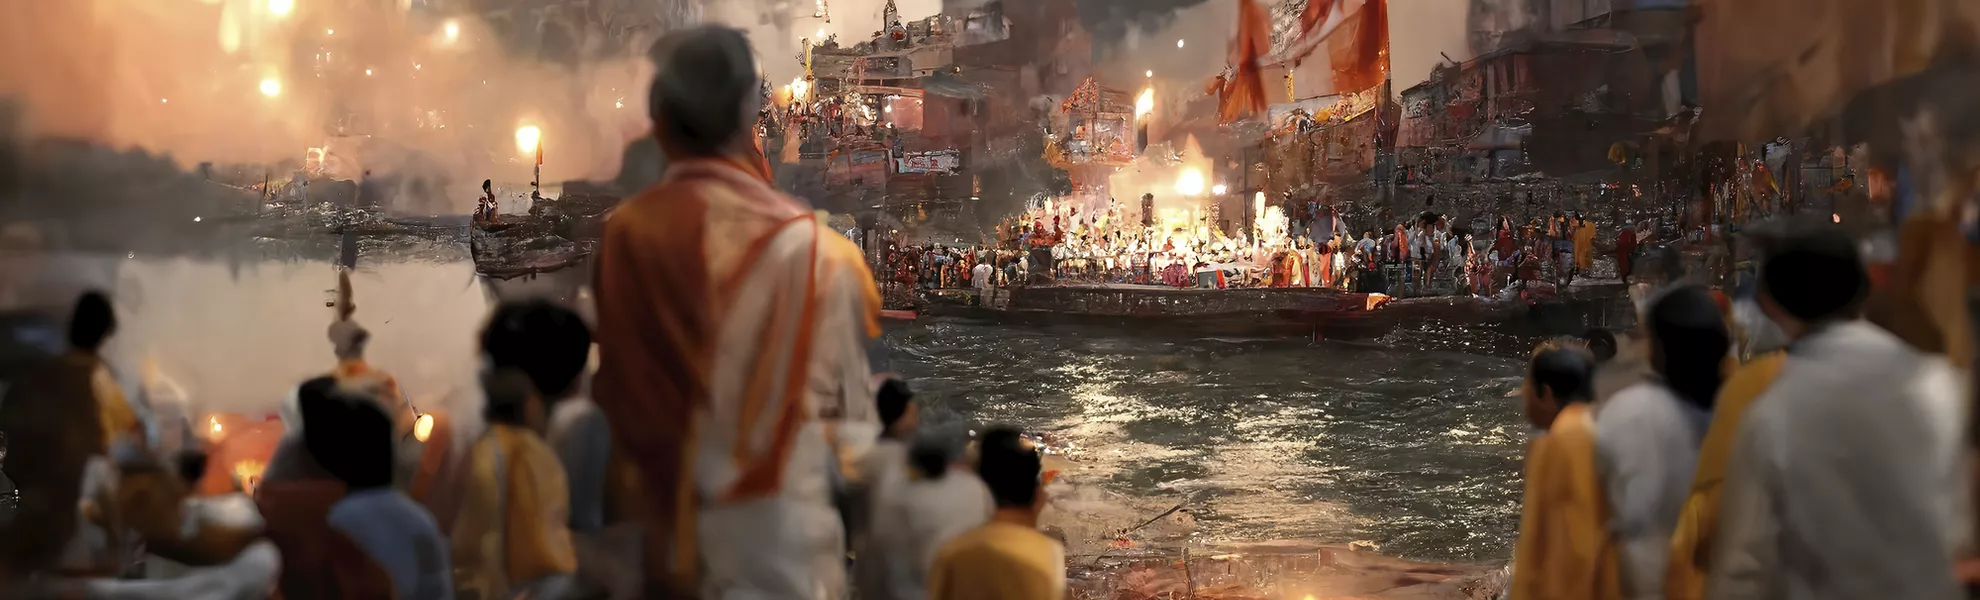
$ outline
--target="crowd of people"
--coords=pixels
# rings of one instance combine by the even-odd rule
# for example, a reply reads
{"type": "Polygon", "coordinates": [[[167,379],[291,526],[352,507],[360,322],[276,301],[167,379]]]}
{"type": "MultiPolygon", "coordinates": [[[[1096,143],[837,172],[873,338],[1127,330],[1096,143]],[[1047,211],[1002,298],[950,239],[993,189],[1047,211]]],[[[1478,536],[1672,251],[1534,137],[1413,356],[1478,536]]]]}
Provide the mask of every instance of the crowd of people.
{"type": "Polygon", "coordinates": [[[1638,339],[1649,371],[1605,390],[1601,380],[1624,364],[1570,344],[1548,343],[1534,350],[1523,390],[1527,417],[1542,433],[1529,444],[1512,598],[1521,599],[1964,598],[1958,563],[1973,551],[1967,405],[1953,362],[1863,318],[1871,283],[1853,240],[1835,230],[1796,232],[1768,245],[1750,310],[1698,286],[1679,286],[1656,295],[1643,307],[1638,339]]]}
{"type": "MultiPolygon", "coordinates": [[[[1134,224],[1113,204],[1103,214],[1081,217],[1077,207],[1058,208],[1050,206],[1000,225],[998,250],[976,256],[999,273],[1015,273],[1007,281],[1030,281],[1032,251],[1043,249],[1051,264],[1041,280],[1059,282],[1144,284],[1177,287],[1317,287],[1408,296],[1471,294],[1488,296],[1538,285],[1563,285],[1593,274],[1598,229],[1583,216],[1559,212],[1518,225],[1505,214],[1495,218],[1488,238],[1475,237],[1468,227],[1454,225],[1448,215],[1427,212],[1388,228],[1355,231],[1346,215],[1317,201],[1289,216],[1278,207],[1270,207],[1253,234],[1226,235],[1222,227],[1207,226],[1210,218],[1164,218],[1159,225],[1152,215],[1134,224]]],[[[1612,245],[1619,279],[1626,278],[1634,258],[1650,240],[1638,238],[1638,225],[1624,222],[1612,245]]],[[[940,265],[973,263],[938,260],[934,272],[924,263],[923,272],[941,275],[940,265]]],[[[967,282],[967,274],[957,278],[937,277],[934,282],[967,282]]],[[[1144,211],[1155,210],[1144,200],[1144,211]]]]}

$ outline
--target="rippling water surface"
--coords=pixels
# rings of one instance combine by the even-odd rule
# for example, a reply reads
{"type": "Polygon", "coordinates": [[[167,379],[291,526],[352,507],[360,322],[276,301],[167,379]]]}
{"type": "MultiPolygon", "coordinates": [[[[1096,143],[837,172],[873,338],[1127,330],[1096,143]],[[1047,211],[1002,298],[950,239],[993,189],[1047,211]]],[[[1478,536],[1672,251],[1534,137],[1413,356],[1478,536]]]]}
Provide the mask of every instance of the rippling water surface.
{"type": "Polygon", "coordinates": [[[1068,453],[1070,476],[1141,506],[1148,518],[1188,498],[1195,542],[1246,541],[1300,538],[1331,542],[1374,541],[1387,554],[1423,559],[1496,560],[1508,558],[1518,519],[1520,457],[1527,431],[1515,399],[1505,397],[1517,384],[1520,363],[1512,359],[1451,352],[1388,349],[1375,345],[1304,341],[1228,340],[1165,336],[1158,332],[1064,326],[1017,328],[975,321],[927,319],[890,328],[886,362],[913,380],[929,422],[1009,423],[1043,434],[1068,453]]]}

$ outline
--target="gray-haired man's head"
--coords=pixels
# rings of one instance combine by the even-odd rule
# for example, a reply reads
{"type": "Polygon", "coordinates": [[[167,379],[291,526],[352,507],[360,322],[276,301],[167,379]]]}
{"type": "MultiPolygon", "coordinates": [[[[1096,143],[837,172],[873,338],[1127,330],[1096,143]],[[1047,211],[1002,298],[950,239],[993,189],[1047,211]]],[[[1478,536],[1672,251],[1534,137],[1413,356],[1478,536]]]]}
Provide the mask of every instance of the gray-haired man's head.
{"type": "Polygon", "coordinates": [[[702,26],[671,33],[657,42],[650,53],[657,70],[649,95],[649,116],[653,119],[655,135],[667,155],[680,158],[721,156],[736,150],[751,132],[762,101],[759,87],[761,83],[748,41],[741,31],[719,26],[702,26]]]}

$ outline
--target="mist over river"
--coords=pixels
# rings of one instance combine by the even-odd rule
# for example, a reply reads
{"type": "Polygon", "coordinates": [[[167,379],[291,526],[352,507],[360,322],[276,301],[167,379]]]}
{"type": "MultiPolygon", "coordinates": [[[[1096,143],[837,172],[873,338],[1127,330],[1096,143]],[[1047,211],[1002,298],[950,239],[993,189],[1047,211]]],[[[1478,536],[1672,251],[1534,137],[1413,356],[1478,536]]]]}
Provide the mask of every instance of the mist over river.
{"type": "MultiPolygon", "coordinates": [[[[1075,554],[1100,551],[1112,537],[1182,502],[1184,510],[1134,533],[1140,547],[1287,539],[1374,542],[1384,554],[1430,560],[1499,561],[1509,556],[1518,521],[1519,461],[1527,430],[1513,397],[1521,364],[1514,358],[1390,345],[1286,340],[1220,340],[1166,334],[1154,327],[1006,326],[984,320],[926,319],[888,324],[880,363],[909,377],[923,403],[925,424],[959,428],[1006,422],[1042,434],[1065,459],[1047,522],[1066,530],[1075,554]]],[[[108,354],[128,380],[153,363],[207,410],[272,410],[290,386],[331,366],[326,300],[336,281],[331,263],[309,260],[223,261],[73,254],[41,262],[39,275],[113,289],[123,325],[108,354]]],[[[362,263],[354,278],[358,320],[373,332],[370,358],[396,375],[416,404],[468,417],[478,412],[474,337],[494,296],[462,254],[428,259],[362,263]]],[[[504,294],[541,292],[568,298],[582,279],[557,276],[502,285],[504,294]]]]}

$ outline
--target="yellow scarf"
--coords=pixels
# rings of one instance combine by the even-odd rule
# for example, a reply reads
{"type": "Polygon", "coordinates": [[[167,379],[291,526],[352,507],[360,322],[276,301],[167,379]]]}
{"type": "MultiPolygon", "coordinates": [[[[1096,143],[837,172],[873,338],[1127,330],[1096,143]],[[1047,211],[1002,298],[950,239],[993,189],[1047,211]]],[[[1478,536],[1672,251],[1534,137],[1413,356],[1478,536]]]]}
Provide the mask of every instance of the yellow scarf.
{"type": "Polygon", "coordinates": [[[1672,537],[1665,589],[1670,600],[1696,600],[1704,597],[1705,577],[1710,560],[1709,552],[1715,537],[1720,501],[1720,489],[1743,416],[1756,398],[1766,391],[1781,370],[1786,358],[1784,351],[1775,351],[1757,357],[1736,369],[1722,387],[1714,405],[1714,415],[1702,444],[1689,494],[1672,537]]]}
{"type": "Polygon", "coordinates": [[[461,509],[451,534],[456,586],[458,591],[478,590],[481,598],[506,598],[512,594],[511,588],[546,576],[576,573],[576,555],[569,529],[568,483],[561,465],[554,453],[536,434],[514,426],[495,424],[471,449],[461,509]]]}

